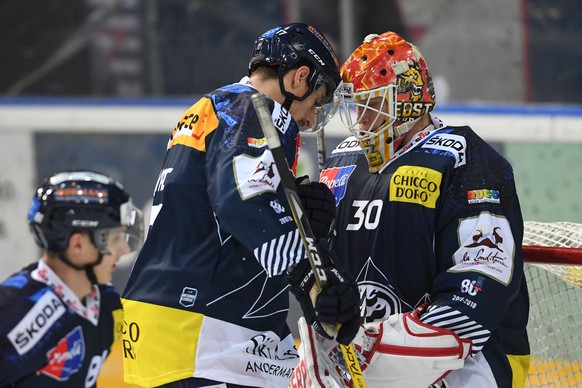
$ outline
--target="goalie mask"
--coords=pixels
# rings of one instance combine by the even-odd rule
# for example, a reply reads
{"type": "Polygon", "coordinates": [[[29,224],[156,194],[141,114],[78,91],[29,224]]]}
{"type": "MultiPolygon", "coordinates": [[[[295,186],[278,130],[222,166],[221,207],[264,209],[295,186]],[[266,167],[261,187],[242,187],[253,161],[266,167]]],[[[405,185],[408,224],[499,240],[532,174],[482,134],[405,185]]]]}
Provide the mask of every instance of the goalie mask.
{"type": "Polygon", "coordinates": [[[110,232],[123,227],[124,239],[131,253],[142,245],[144,229],[142,212],[133,206],[129,195],[120,184],[110,177],[93,171],[64,171],[56,174],[47,179],[33,196],[28,215],[28,222],[38,246],[43,249],[55,253],[68,265],[78,270],[85,269],[92,283],[96,282],[92,268],[100,263],[104,255],[110,254],[110,232]],[[65,255],[70,235],[76,232],[87,232],[100,253],[94,263],[82,268],[71,262],[65,255]]]}
{"type": "Polygon", "coordinates": [[[310,25],[299,23],[293,23],[273,28],[260,36],[254,44],[252,55],[248,67],[249,75],[260,66],[273,66],[278,68],[280,88],[285,97],[284,108],[289,109],[293,101],[302,101],[320,87],[325,86],[326,90],[325,96],[322,102],[322,107],[317,107],[315,124],[305,131],[314,132],[322,128],[336,112],[338,106],[334,102],[334,92],[340,82],[339,65],[335,52],[323,34],[310,25]],[[307,92],[301,96],[297,96],[285,90],[283,79],[286,72],[301,65],[307,65],[310,69],[307,92]]]}
{"type": "Polygon", "coordinates": [[[341,68],[342,83],[335,92],[341,108],[340,115],[343,123],[359,141],[367,157],[370,171],[377,172],[392,159],[403,137],[423,115],[434,109],[436,99],[431,74],[421,53],[414,45],[406,41],[396,33],[388,32],[381,35],[369,34],[341,68]]]}

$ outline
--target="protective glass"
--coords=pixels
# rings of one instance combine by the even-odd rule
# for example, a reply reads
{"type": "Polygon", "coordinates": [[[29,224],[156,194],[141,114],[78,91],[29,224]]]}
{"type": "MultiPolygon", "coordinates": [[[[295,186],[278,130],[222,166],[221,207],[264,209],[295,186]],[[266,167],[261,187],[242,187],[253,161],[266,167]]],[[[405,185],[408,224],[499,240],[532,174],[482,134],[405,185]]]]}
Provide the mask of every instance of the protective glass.
{"type": "Polygon", "coordinates": [[[121,206],[121,222],[122,226],[118,227],[98,229],[93,234],[95,243],[99,250],[104,254],[122,255],[136,251],[142,247],[144,236],[144,231],[143,214],[140,209],[132,206],[130,201],[121,206]]]}
{"type": "Polygon", "coordinates": [[[316,132],[323,129],[325,126],[333,117],[336,114],[339,107],[339,100],[334,96],[331,102],[327,103],[320,107],[315,107],[315,120],[313,125],[309,128],[301,128],[301,131],[305,132],[310,133],[316,132]]]}

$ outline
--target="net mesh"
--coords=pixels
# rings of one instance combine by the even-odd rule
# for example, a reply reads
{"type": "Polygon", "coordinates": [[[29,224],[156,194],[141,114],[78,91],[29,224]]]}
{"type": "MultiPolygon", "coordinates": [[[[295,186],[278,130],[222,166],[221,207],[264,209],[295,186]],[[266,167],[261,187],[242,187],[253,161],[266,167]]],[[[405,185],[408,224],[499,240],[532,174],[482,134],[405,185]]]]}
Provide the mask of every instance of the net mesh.
{"type": "Polygon", "coordinates": [[[528,332],[531,349],[531,361],[527,387],[567,387],[582,386],[582,260],[580,260],[578,248],[582,248],[582,225],[568,222],[545,223],[526,221],[524,231],[524,255],[526,262],[532,247],[553,247],[551,251],[542,251],[541,255],[530,254],[530,258],[535,256],[535,263],[525,263],[525,273],[528,283],[531,309],[528,325],[528,332]],[[547,261],[542,259],[550,257],[547,261]]]}

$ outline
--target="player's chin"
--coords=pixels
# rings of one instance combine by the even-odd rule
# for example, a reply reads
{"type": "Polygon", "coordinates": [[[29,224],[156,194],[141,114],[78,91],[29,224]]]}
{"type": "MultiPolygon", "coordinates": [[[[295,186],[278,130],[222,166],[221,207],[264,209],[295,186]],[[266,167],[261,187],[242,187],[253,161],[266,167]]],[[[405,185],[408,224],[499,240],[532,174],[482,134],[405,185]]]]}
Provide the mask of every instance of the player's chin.
{"type": "Polygon", "coordinates": [[[105,271],[96,276],[99,284],[107,284],[111,282],[113,278],[113,273],[115,269],[115,267],[117,266],[113,265],[110,270],[105,273],[105,271]]]}

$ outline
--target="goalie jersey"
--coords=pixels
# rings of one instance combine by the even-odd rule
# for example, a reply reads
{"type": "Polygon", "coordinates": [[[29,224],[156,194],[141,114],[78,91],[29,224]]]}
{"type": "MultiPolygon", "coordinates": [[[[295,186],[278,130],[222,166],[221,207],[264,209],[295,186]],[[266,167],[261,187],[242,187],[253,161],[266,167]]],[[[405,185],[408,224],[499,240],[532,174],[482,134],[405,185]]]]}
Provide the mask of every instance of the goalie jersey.
{"type": "Polygon", "coordinates": [[[354,137],[347,138],[332,152],[319,179],[334,192],[337,207],[336,234],[332,243],[340,267],[356,276],[361,296],[362,319],[367,322],[386,320],[391,314],[410,311],[428,302],[429,306],[421,319],[429,324],[448,328],[473,341],[473,356],[467,359],[464,368],[450,373],[446,380],[453,387],[465,386],[512,387],[512,381],[523,386],[529,365],[529,348],[526,330],[529,305],[521,250],[523,223],[511,165],[468,127],[446,127],[432,115],[433,125],[417,134],[409,143],[396,152],[397,157],[378,174],[370,174],[363,151],[354,137]]]}
{"type": "Polygon", "coordinates": [[[95,286],[84,307],[69,288],[42,262],[26,267],[0,284],[0,387],[17,387],[44,388],[68,386],[73,387],[95,387],[101,367],[116,340],[121,336],[122,322],[121,305],[117,291],[111,286],[95,286]]]}
{"type": "MultiPolygon", "coordinates": [[[[155,386],[192,377],[259,387],[286,386],[299,358],[286,319],[289,306],[289,296],[285,275],[287,267],[305,258],[305,252],[289,207],[251,99],[256,90],[245,79],[239,83],[226,86],[204,96],[187,111],[172,133],[154,194],[152,214],[148,236],[131,272],[122,300],[125,314],[124,347],[125,381],[144,386],[155,386]]],[[[287,110],[268,99],[274,121],[290,166],[295,164],[299,141],[299,129],[287,110]]]]}

